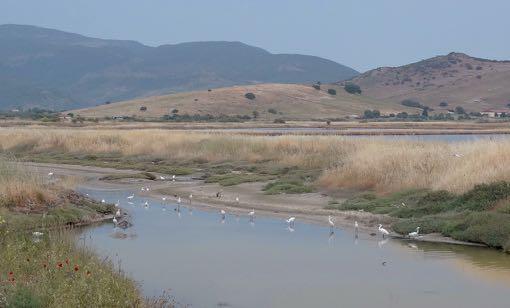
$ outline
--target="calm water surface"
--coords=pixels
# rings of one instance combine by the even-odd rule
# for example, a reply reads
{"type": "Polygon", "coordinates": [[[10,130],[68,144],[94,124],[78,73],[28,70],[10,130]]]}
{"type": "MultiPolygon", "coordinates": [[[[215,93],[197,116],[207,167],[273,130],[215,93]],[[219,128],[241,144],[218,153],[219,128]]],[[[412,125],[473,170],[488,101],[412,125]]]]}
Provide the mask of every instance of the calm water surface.
{"type": "Polygon", "coordinates": [[[126,230],[115,230],[110,223],[84,230],[85,245],[93,247],[100,255],[108,256],[140,284],[145,295],[156,296],[169,289],[178,302],[197,307],[404,307],[508,307],[510,300],[510,256],[494,250],[443,244],[412,243],[395,240],[385,240],[362,233],[356,241],[351,230],[336,229],[332,235],[329,228],[298,222],[292,232],[281,219],[257,217],[252,224],[247,217],[227,216],[223,223],[218,213],[187,209],[182,206],[179,214],[175,209],[175,204],[136,196],[131,206],[127,201],[128,191],[111,191],[81,190],[98,199],[104,198],[110,202],[121,201],[121,206],[132,214],[134,226],[126,230]],[[122,239],[111,236],[116,232],[124,232],[128,238],[122,239]],[[149,200],[150,207],[146,210],[141,204],[149,200]]]}

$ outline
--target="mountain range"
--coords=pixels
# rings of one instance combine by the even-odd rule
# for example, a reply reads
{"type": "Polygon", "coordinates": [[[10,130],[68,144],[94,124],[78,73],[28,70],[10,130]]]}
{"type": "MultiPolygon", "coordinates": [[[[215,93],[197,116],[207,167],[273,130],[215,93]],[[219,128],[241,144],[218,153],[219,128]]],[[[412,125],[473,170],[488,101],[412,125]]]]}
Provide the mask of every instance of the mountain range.
{"type": "Polygon", "coordinates": [[[0,109],[19,107],[41,107],[53,109],[67,109],[93,106],[104,103],[177,92],[220,87],[266,83],[306,83],[318,81],[327,82],[349,79],[359,74],[354,69],[320,57],[292,54],[273,54],[265,50],[238,42],[195,42],[152,47],[133,41],[98,39],[61,31],[32,26],[8,24],[0,26],[0,109]]]}

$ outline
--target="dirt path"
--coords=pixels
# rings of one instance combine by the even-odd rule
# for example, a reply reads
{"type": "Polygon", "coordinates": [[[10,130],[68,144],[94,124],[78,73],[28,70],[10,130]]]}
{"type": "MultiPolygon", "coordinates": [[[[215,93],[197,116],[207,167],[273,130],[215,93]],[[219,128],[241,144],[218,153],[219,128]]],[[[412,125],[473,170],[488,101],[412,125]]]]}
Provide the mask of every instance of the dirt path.
{"type": "MultiPolygon", "coordinates": [[[[73,177],[79,182],[81,187],[99,190],[136,190],[141,195],[159,198],[165,196],[175,199],[180,196],[186,206],[215,211],[222,209],[234,214],[246,214],[254,208],[257,216],[266,216],[286,218],[293,215],[300,220],[327,226],[328,214],[334,217],[336,227],[353,228],[354,221],[358,221],[361,231],[369,233],[376,233],[376,226],[380,223],[386,225],[391,224],[392,218],[382,215],[378,215],[365,212],[328,210],[324,208],[332,198],[328,196],[318,193],[266,195],[261,189],[264,183],[246,183],[234,186],[223,187],[215,183],[205,183],[201,180],[196,180],[191,176],[183,176],[177,177],[175,182],[170,180],[160,180],[154,181],[128,178],[119,180],[107,181],[100,180],[104,175],[121,174],[136,174],[140,171],[132,170],[122,170],[91,166],[68,165],[37,163],[24,163],[24,165],[34,172],[46,176],[49,172],[53,172],[55,178],[66,177],[73,177]],[[140,187],[150,187],[150,191],[140,191],[140,187]],[[216,196],[217,192],[223,193],[221,199],[216,196]],[[193,195],[191,205],[190,203],[189,194],[193,195]],[[235,201],[237,196],[240,202],[235,201]]],[[[459,244],[471,244],[447,238],[437,234],[421,236],[419,240],[426,241],[459,244]]],[[[335,196],[335,200],[339,201],[352,195],[352,192],[345,192],[344,196],[340,194],[335,196]]],[[[164,176],[168,179],[172,177],[168,175],[156,174],[164,176]]],[[[402,238],[398,234],[393,237],[402,238]]]]}

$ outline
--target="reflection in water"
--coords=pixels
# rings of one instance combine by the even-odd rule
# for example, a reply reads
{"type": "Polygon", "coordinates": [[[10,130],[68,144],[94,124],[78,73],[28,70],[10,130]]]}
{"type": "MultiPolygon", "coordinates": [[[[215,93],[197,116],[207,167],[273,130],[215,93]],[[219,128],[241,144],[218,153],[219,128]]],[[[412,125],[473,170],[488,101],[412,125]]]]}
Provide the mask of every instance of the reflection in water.
{"type": "MultiPolygon", "coordinates": [[[[111,223],[84,229],[83,239],[103,256],[109,256],[114,263],[121,263],[124,270],[141,283],[142,290],[146,296],[160,295],[162,291],[170,288],[177,301],[197,307],[210,307],[220,303],[228,303],[233,307],[391,307],[487,307],[487,298],[494,307],[506,307],[510,288],[510,257],[497,251],[472,247],[381,239],[365,233],[354,234],[351,230],[341,230],[300,223],[298,232],[282,219],[257,218],[257,229],[247,216],[240,216],[239,223],[218,223],[227,219],[216,212],[193,211],[194,216],[184,215],[180,218],[178,211],[159,211],[161,200],[150,200],[152,207],[146,210],[137,196],[133,200],[135,207],[128,207],[135,225],[114,238],[111,223]]],[[[125,198],[131,192],[89,192],[96,199],[115,200],[125,198]]]]}

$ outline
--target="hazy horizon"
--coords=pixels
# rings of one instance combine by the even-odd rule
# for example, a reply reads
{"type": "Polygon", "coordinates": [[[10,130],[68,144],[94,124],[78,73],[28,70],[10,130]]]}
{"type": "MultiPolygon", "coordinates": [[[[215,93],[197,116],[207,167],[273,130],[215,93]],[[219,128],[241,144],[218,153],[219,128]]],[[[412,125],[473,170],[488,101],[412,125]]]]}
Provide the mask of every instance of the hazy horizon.
{"type": "Polygon", "coordinates": [[[351,67],[361,72],[381,66],[399,66],[449,52],[462,52],[476,57],[500,60],[509,60],[510,44],[506,38],[510,22],[505,15],[510,9],[510,3],[500,0],[487,1],[481,7],[478,1],[449,1],[431,0],[425,5],[404,0],[393,0],[390,4],[379,1],[328,1],[285,0],[275,3],[265,0],[247,3],[231,0],[185,2],[155,0],[150,3],[113,0],[107,2],[96,0],[70,2],[62,0],[35,1],[31,0],[8,0],[0,3],[0,24],[19,24],[39,26],[98,38],[132,40],[151,46],[199,41],[238,41],[276,53],[301,54],[323,57],[351,67]]]}

